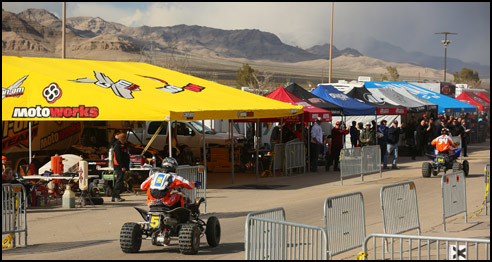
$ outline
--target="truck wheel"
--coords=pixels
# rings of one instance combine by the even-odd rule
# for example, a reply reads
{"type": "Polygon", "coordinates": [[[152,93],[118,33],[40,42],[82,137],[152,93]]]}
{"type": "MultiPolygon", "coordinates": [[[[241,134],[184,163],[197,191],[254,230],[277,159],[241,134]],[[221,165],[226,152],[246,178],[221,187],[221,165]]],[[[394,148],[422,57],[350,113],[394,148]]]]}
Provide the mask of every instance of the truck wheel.
{"type": "Polygon", "coordinates": [[[432,173],[432,167],[431,163],[426,162],[422,164],[422,176],[425,177],[430,177],[432,173]]]}
{"type": "Polygon", "coordinates": [[[464,160],[462,164],[462,167],[465,177],[467,177],[469,173],[469,164],[468,160],[464,160]]]}
{"type": "Polygon", "coordinates": [[[212,216],[208,218],[205,232],[206,234],[206,238],[209,245],[209,246],[214,247],[218,246],[220,242],[221,233],[221,229],[219,221],[217,217],[213,216],[212,216]]]}
{"type": "Polygon", "coordinates": [[[125,223],[122,227],[120,234],[120,246],[123,252],[126,253],[137,253],[140,249],[142,241],[142,232],[141,227],[137,223],[129,222],[130,223],[125,223]]]}
{"type": "Polygon", "coordinates": [[[200,244],[200,238],[201,232],[198,226],[198,225],[189,223],[191,224],[186,224],[182,226],[180,231],[179,232],[179,249],[181,253],[188,255],[193,255],[198,253],[198,251],[200,244]]]}

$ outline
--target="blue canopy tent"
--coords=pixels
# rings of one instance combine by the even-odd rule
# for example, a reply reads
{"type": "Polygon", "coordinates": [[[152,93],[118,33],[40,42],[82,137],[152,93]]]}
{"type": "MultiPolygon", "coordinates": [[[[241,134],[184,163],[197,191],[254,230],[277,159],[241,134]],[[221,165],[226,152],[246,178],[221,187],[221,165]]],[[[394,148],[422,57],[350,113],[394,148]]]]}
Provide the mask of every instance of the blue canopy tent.
{"type": "Polygon", "coordinates": [[[370,105],[360,102],[355,99],[348,96],[331,85],[319,84],[317,88],[310,92],[311,93],[327,101],[337,105],[343,108],[343,115],[348,116],[372,115],[376,115],[377,109],[375,106],[370,105]]]}
{"type": "Polygon", "coordinates": [[[366,88],[392,88],[398,90],[395,88],[402,88],[408,91],[412,94],[416,96],[438,105],[438,113],[452,113],[475,112],[477,111],[477,107],[449,97],[432,91],[419,86],[414,85],[406,82],[385,82],[369,81],[365,83],[366,88]]]}

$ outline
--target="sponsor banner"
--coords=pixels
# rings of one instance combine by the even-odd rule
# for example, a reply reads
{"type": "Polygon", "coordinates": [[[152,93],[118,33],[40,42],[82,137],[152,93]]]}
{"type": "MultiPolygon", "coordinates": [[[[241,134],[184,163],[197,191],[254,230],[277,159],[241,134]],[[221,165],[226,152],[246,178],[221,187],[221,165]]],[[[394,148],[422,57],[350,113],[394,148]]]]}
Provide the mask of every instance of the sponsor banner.
{"type": "Polygon", "coordinates": [[[99,107],[87,107],[83,105],[76,107],[45,107],[38,105],[35,107],[14,107],[12,114],[12,118],[29,118],[33,119],[38,118],[91,118],[96,119],[99,115],[99,107]]]}

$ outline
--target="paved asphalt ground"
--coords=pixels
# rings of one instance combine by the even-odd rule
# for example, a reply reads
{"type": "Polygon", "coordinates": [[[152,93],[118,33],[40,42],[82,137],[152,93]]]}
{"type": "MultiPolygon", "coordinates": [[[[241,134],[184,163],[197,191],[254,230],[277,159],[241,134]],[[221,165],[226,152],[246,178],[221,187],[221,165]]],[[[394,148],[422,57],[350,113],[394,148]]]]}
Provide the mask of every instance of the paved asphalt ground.
{"type": "MultiPolygon", "coordinates": [[[[207,214],[201,214],[205,221],[211,215],[217,216],[220,220],[222,231],[221,244],[215,248],[207,247],[206,238],[202,237],[199,255],[187,256],[179,253],[177,243],[174,239],[168,247],[151,246],[150,241],[143,241],[140,254],[126,254],[121,251],[119,244],[120,227],[126,222],[139,222],[142,218],[132,207],[146,207],[144,194],[125,193],[123,197],[128,201],[113,204],[107,196],[104,205],[95,207],[90,206],[67,210],[61,208],[61,201],[48,207],[28,209],[28,247],[2,250],[2,260],[73,260],[77,259],[102,260],[140,259],[179,260],[189,259],[198,260],[244,260],[244,243],[245,219],[249,212],[278,207],[285,207],[287,221],[314,225],[323,226],[323,205],[326,197],[359,191],[363,194],[365,209],[366,233],[383,233],[383,228],[379,197],[380,187],[403,181],[413,181],[416,186],[422,235],[460,237],[490,238],[490,210],[488,216],[483,212],[465,224],[462,213],[447,219],[447,233],[442,230],[441,176],[426,178],[421,177],[421,166],[424,161],[428,161],[426,157],[419,157],[415,162],[408,157],[399,157],[399,170],[384,170],[381,179],[378,174],[367,175],[362,183],[360,177],[345,179],[341,186],[338,172],[325,172],[322,166],[317,173],[309,173],[284,177],[269,177],[256,179],[256,175],[251,173],[237,174],[233,185],[230,173],[209,173],[207,196],[208,200],[207,214]],[[273,189],[265,189],[229,188],[233,186],[252,185],[278,186],[273,189]]],[[[480,211],[485,192],[483,173],[485,164],[490,162],[490,144],[488,139],[486,143],[469,145],[470,176],[466,177],[468,218],[480,211]]],[[[362,249],[358,248],[338,255],[333,259],[353,259],[362,249]]]]}

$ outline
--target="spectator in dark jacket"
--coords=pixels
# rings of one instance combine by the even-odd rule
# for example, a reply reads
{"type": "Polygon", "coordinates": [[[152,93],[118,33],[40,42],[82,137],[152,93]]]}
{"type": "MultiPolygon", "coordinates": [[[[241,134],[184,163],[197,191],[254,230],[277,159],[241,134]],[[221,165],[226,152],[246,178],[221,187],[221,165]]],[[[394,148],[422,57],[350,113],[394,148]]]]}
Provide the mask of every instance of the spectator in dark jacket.
{"type": "Polygon", "coordinates": [[[391,126],[388,130],[388,134],[387,141],[388,142],[387,149],[387,154],[385,155],[383,168],[388,170],[387,164],[388,156],[392,154],[393,154],[392,170],[393,169],[399,169],[397,166],[398,151],[398,147],[399,137],[402,132],[403,134],[403,124],[402,122],[399,128],[398,125],[398,121],[394,120],[392,127],[391,126]]]}
{"type": "Polygon", "coordinates": [[[430,129],[430,127],[426,126],[426,122],[423,118],[420,123],[416,128],[416,146],[414,152],[413,150],[412,160],[413,160],[417,159],[414,157],[419,156],[420,156],[425,152],[426,142],[427,135],[430,129]]]}
{"type": "Polygon", "coordinates": [[[357,131],[357,125],[356,121],[352,121],[352,126],[350,128],[350,132],[349,130],[350,135],[350,139],[351,141],[352,147],[356,147],[359,143],[359,138],[360,134],[358,129],[357,131]]]}
{"type": "Polygon", "coordinates": [[[114,144],[114,155],[113,159],[114,169],[116,174],[115,187],[113,191],[112,198],[112,202],[121,202],[125,200],[121,198],[121,195],[120,195],[124,188],[124,184],[123,181],[125,172],[129,171],[130,161],[130,156],[128,152],[128,149],[126,145],[126,134],[122,132],[115,136],[118,140],[114,144]]]}
{"type": "Polygon", "coordinates": [[[332,138],[331,151],[330,159],[329,159],[326,167],[326,171],[328,171],[331,164],[333,162],[334,167],[334,171],[340,171],[339,167],[338,169],[339,163],[339,157],[341,150],[343,147],[343,139],[345,135],[349,133],[349,128],[351,127],[347,125],[347,129],[340,129],[341,121],[337,121],[335,126],[332,130],[332,135],[331,133],[332,138]]]}

